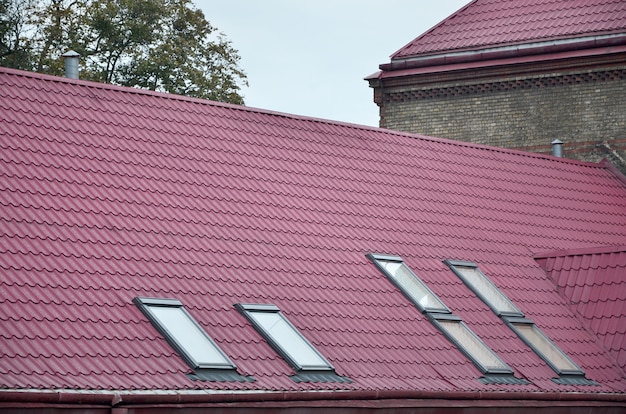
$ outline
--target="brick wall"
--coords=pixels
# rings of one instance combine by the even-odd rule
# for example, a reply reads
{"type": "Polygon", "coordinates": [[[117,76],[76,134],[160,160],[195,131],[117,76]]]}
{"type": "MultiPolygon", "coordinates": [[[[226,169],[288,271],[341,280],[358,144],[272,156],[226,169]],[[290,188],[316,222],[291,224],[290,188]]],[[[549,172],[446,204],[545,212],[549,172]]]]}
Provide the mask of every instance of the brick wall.
{"type": "Polygon", "coordinates": [[[563,72],[533,73],[522,75],[472,79],[458,81],[451,78],[413,82],[405,80],[375,90],[380,108],[381,127],[497,146],[550,154],[552,141],[558,139],[564,142],[563,155],[566,157],[596,162],[615,151],[618,158],[625,155],[626,145],[626,66],[563,72]],[[601,143],[608,143],[608,148],[601,143]]]}

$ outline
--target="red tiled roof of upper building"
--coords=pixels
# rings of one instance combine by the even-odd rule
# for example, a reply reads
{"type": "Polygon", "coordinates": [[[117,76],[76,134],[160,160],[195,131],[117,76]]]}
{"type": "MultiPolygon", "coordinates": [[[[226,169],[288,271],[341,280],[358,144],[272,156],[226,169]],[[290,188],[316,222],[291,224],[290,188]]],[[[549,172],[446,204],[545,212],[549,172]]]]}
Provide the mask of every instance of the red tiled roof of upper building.
{"type": "Polygon", "coordinates": [[[0,392],[8,390],[93,390],[100,392],[216,391],[295,392],[315,390],[432,392],[442,398],[450,392],[508,392],[526,399],[530,394],[557,393],[559,397],[607,394],[624,401],[625,375],[601,342],[588,331],[533,256],[533,252],[622,244],[626,237],[626,184],[606,166],[342,123],[307,118],[200,100],[0,68],[0,392]],[[529,385],[491,385],[480,382],[481,371],[406,299],[366,257],[367,252],[399,255],[492,349],[529,385]],[[256,382],[205,382],[188,379],[189,368],[131,301],[137,296],[179,299],[235,364],[241,374],[254,377],[256,382]],[[598,386],[561,385],[551,381],[556,374],[450,271],[443,259],[473,261],[530,318],[572,358],[598,386]],[[232,306],[237,303],[275,303],[350,383],[299,383],[292,380],[293,371],[232,306]]]}
{"type": "Polygon", "coordinates": [[[606,34],[626,32],[626,2],[622,0],[591,0],[579,1],[557,0],[474,0],[393,54],[391,60],[469,50],[477,50],[494,47],[606,34]]]}

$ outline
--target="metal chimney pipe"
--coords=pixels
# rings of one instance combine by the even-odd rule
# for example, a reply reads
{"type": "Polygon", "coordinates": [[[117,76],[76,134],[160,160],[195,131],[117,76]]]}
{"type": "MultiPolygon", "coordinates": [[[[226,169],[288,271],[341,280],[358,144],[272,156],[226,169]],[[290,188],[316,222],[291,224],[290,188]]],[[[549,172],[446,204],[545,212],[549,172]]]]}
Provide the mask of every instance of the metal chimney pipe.
{"type": "Polygon", "coordinates": [[[563,142],[557,139],[553,141],[552,142],[552,155],[556,157],[561,157],[563,156],[562,152],[563,142]]]}
{"type": "Polygon", "coordinates": [[[80,55],[76,52],[71,50],[61,55],[64,59],[65,69],[65,77],[73,79],[79,79],[79,68],[78,70],[79,63],[79,59],[80,55]]]}

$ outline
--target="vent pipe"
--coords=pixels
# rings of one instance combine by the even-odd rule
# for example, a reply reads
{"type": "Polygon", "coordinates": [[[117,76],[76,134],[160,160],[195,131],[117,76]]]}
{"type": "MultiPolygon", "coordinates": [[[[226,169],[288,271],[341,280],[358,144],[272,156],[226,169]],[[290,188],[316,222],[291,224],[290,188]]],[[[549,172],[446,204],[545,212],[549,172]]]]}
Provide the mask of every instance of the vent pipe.
{"type": "Polygon", "coordinates": [[[553,141],[552,142],[552,155],[556,157],[561,157],[563,156],[562,152],[563,142],[557,139],[553,141]]]}
{"type": "Polygon", "coordinates": [[[64,59],[65,69],[65,77],[73,79],[79,79],[79,68],[78,70],[79,62],[79,55],[76,51],[71,50],[61,55],[64,59]]]}

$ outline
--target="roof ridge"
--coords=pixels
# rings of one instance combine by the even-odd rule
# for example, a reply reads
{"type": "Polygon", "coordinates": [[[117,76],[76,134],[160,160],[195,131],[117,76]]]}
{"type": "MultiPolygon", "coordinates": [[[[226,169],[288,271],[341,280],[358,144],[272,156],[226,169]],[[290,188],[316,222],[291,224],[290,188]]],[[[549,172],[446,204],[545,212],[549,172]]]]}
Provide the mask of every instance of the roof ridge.
{"type": "Polygon", "coordinates": [[[619,245],[617,246],[611,245],[607,246],[601,246],[584,248],[574,249],[557,250],[540,252],[533,254],[534,259],[551,258],[561,257],[568,256],[577,256],[597,254],[614,253],[626,252],[626,245],[619,245]]]}
{"type": "Polygon", "coordinates": [[[151,90],[113,84],[104,83],[82,79],[72,79],[61,76],[23,70],[9,68],[0,66],[0,73],[6,73],[11,75],[22,76],[47,81],[65,83],[106,90],[143,95],[147,95],[179,101],[185,101],[199,104],[232,109],[238,111],[256,113],[301,120],[316,123],[347,126],[356,129],[377,130],[377,127],[370,126],[351,123],[284,112],[260,108],[217,101],[208,99],[191,97],[172,93],[151,90]]]}
{"type": "MultiPolygon", "coordinates": [[[[493,152],[509,154],[528,158],[543,159],[549,159],[553,161],[570,164],[576,164],[603,169],[608,167],[603,163],[594,163],[565,158],[558,158],[551,155],[529,152],[521,150],[496,147],[482,144],[420,134],[394,130],[371,126],[282,112],[192,97],[169,93],[91,81],[82,79],[73,79],[60,76],[9,68],[0,66],[0,74],[5,73],[10,75],[19,76],[51,82],[71,84],[96,89],[156,97],[176,101],[188,102],[196,104],[229,109],[248,113],[261,114],[283,118],[298,120],[315,124],[341,126],[357,130],[372,131],[389,135],[422,140],[460,147],[471,148],[493,152]]],[[[479,0],[475,0],[464,7],[468,6],[479,0]]]]}
{"type": "Polygon", "coordinates": [[[439,22],[424,32],[416,38],[412,39],[403,46],[397,50],[390,56],[392,60],[398,54],[404,49],[413,43],[418,41],[432,32],[439,27],[444,25],[451,19],[458,15],[461,12],[478,1],[479,0],[472,0],[472,1],[461,7],[457,10],[444,19],[439,22]]]}
{"type": "Polygon", "coordinates": [[[552,161],[570,164],[574,164],[591,167],[601,168],[602,169],[609,167],[605,164],[613,165],[607,161],[606,163],[602,161],[598,162],[583,161],[579,160],[562,157],[558,157],[548,154],[544,154],[515,149],[492,146],[484,144],[439,137],[435,137],[412,133],[389,130],[383,130],[410,138],[413,137],[428,140],[435,142],[461,147],[480,149],[493,152],[507,153],[524,157],[542,159],[547,159],[552,161]]]}

